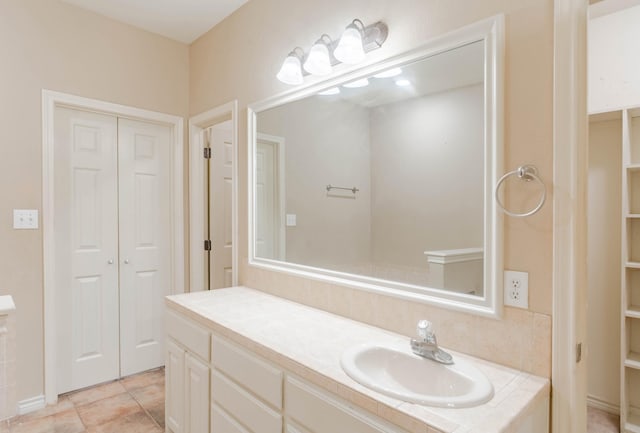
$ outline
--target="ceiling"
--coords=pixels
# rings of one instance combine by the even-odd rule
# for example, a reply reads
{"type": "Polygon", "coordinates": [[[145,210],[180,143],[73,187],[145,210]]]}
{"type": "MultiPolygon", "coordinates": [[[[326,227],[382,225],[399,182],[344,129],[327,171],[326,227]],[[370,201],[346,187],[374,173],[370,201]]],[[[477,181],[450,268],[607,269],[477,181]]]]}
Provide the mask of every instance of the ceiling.
{"type": "Polygon", "coordinates": [[[240,7],[249,0],[60,0],[66,3],[74,5],[127,24],[155,33],[159,34],[186,44],[190,44],[240,7]]]}

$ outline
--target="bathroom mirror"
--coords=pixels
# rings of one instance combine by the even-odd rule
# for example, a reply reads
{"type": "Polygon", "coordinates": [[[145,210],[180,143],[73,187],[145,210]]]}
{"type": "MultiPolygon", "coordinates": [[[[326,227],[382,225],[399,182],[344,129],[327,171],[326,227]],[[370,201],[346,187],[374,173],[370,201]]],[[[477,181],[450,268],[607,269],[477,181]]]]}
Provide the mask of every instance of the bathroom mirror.
{"type": "Polygon", "coordinates": [[[255,266],[492,316],[499,316],[501,308],[502,227],[492,190],[502,170],[502,114],[501,87],[502,17],[496,17],[451,33],[410,52],[249,106],[249,264],[255,266]]]}

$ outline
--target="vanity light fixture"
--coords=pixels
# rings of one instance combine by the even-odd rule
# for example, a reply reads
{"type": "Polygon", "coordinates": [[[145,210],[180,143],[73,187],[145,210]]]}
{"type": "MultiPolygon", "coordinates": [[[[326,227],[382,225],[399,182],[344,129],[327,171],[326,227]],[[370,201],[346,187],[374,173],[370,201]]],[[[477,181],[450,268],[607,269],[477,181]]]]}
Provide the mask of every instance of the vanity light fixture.
{"type": "Polygon", "coordinates": [[[365,27],[361,20],[355,19],[348,25],[339,41],[333,41],[328,35],[324,34],[314,43],[306,57],[303,48],[296,47],[286,58],[276,77],[285,84],[298,85],[303,83],[304,75],[310,74],[316,76],[326,75],[331,73],[333,66],[341,63],[354,64],[363,60],[367,52],[380,48],[387,38],[389,28],[382,22],[377,22],[365,27]]]}
{"type": "Polygon", "coordinates": [[[278,80],[284,83],[292,85],[298,85],[303,83],[303,75],[301,65],[301,60],[304,56],[304,52],[300,47],[296,47],[293,51],[291,51],[283,63],[281,68],[277,75],[278,80]]]}
{"type": "Polygon", "coordinates": [[[329,50],[331,40],[329,36],[324,33],[315,43],[311,48],[309,53],[303,65],[305,71],[313,75],[321,76],[330,74],[333,68],[332,68],[329,50]]]}
{"type": "Polygon", "coordinates": [[[379,73],[374,75],[375,78],[389,78],[397,76],[401,74],[402,73],[402,69],[398,67],[397,67],[379,73]]]}
{"type": "Polygon", "coordinates": [[[349,83],[344,84],[343,86],[347,88],[357,88],[364,87],[370,84],[367,78],[363,78],[349,83]]]}
{"type": "Polygon", "coordinates": [[[355,64],[361,62],[365,57],[363,42],[363,35],[364,25],[360,20],[356,19],[348,25],[343,33],[337,46],[334,51],[334,55],[338,61],[348,64],[355,64]]]}
{"type": "Polygon", "coordinates": [[[395,83],[397,86],[404,87],[408,86],[412,83],[409,80],[405,79],[399,79],[395,81],[395,83]]]}

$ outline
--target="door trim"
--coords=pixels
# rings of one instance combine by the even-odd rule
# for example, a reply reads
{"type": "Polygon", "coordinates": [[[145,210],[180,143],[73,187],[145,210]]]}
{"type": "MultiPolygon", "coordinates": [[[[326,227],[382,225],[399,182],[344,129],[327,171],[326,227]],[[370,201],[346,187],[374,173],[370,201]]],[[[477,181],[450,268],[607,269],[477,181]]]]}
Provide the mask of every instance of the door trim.
{"type": "Polygon", "coordinates": [[[47,405],[57,402],[56,371],[56,329],[54,257],[55,252],[54,237],[55,229],[54,212],[54,124],[55,120],[54,115],[56,107],[63,107],[164,124],[172,128],[171,179],[172,187],[171,196],[172,210],[171,223],[172,227],[171,246],[172,269],[171,267],[172,294],[184,292],[184,226],[183,203],[183,152],[184,122],[181,117],[97,100],[44,89],[42,93],[42,219],[43,241],[43,280],[44,302],[44,387],[47,405]]]}
{"type": "Polygon", "coordinates": [[[586,252],[587,128],[587,76],[586,53],[587,2],[580,0],[556,0],[554,4],[554,122],[553,143],[554,179],[553,204],[553,321],[552,334],[552,417],[551,432],[556,433],[580,433],[586,431],[586,358],[577,363],[576,345],[582,342],[582,353],[586,353],[586,252]]]}
{"type": "Polygon", "coordinates": [[[203,250],[204,232],[203,228],[204,220],[204,204],[201,199],[204,194],[204,173],[202,161],[203,131],[207,128],[221,122],[230,120],[232,125],[232,144],[233,150],[232,173],[232,241],[233,245],[232,258],[232,285],[236,286],[238,281],[238,154],[238,101],[234,100],[189,118],[189,211],[190,265],[190,292],[204,290],[204,286],[199,282],[204,274],[204,255],[201,254],[203,250]]]}
{"type": "Polygon", "coordinates": [[[278,256],[275,260],[286,260],[286,214],[285,163],[285,138],[283,137],[260,133],[256,133],[257,140],[274,144],[276,148],[276,156],[277,172],[275,177],[278,184],[277,189],[278,193],[277,202],[278,216],[279,220],[276,227],[277,231],[278,247],[278,256]]]}

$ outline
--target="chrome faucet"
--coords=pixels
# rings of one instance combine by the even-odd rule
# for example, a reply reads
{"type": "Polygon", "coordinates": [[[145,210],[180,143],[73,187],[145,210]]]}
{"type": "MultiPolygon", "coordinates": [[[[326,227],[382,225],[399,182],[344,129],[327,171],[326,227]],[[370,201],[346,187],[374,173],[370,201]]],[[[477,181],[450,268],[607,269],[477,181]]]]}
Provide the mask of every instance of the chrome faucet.
{"type": "Polygon", "coordinates": [[[431,323],[426,320],[420,320],[417,325],[417,329],[418,339],[411,339],[410,343],[413,353],[422,357],[444,364],[454,364],[453,358],[450,354],[438,347],[436,336],[431,323]]]}

